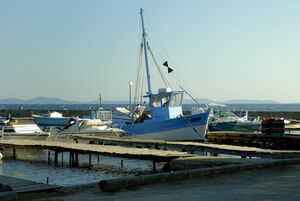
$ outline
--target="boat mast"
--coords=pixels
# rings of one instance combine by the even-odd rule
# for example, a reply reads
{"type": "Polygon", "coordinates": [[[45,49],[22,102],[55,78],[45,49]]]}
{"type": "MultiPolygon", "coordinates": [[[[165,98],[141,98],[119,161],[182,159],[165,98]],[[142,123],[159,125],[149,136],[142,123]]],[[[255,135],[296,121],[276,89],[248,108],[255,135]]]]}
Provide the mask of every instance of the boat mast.
{"type": "Polygon", "coordinates": [[[101,93],[99,93],[99,109],[102,109],[102,102],[101,93]]]}
{"type": "Polygon", "coordinates": [[[152,93],[151,89],[151,85],[149,69],[148,59],[147,50],[147,44],[148,46],[147,42],[146,37],[147,36],[144,25],[143,14],[143,10],[141,7],[140,12],[142,24],[143,35],[142,33],[143,41],[143,43],[145,59],[146,69],[147,77],[148,87],[148,91],[147,95],[149,96],[149,103],[151,99],[150,97],[152,93]]]}

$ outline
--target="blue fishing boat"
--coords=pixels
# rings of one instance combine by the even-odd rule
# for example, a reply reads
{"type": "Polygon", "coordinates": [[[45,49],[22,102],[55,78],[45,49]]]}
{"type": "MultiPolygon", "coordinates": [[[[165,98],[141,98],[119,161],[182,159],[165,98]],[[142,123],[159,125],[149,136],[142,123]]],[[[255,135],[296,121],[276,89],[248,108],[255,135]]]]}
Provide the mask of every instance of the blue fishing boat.
{"type": "MultiPolygon", "coordinates": [[[[150,117],[146,117],[143,113],[145,107],[140,104],[138,104],[133,112],[128,111],[132,119],[132,120],[118,126],[125,131],[125,135],[141,138],[168,140],[204,140],[207,128],[208,121],[209,109],[207,109],[201,113],[193,115],[183,116],[182,103],[184,91],[174,91],[169,87],[159,89],[157,94],[152,92],[147,50],[150,50],[147,40],[147,35],[145,31],[143,16],[143,11],[141,8],[140,13],[141,17],[143,34],[142,35],[141,50],[144,54],[147,78],[148,91],[144,97],[149,99],[149,103],[150,117]]],[[[169,72],[174,70],[168,68],[169,72]]],[[[166,61],[164,65],[168,67],[166,61]]]]}

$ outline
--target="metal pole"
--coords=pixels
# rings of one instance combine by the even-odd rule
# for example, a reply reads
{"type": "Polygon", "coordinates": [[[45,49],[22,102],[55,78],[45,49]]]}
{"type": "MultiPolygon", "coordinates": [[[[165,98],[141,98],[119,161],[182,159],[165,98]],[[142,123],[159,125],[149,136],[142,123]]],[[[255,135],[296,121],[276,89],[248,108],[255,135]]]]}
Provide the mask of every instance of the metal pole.
{"type": "Polygon", "coordinates": [[[133,82],[131,81],[129,81],[129,111],[131,111],[131,106],[132,108],[131,101],[131,91],[133,82]]]}
{"type": "Polygon", "coordinates": [[[147,45],[146,36],[147,36],[144,26],[143,14],[143,10],[141,7],[140,12],[142,24],[142,28],[143,32],[142,37],[143,35],[143,43],[145,59],[146,68],[147,76],[148,88],[148,92],[149,98],[152,93],[151,88],[151,83],[150,78],[149,67],[147,51],[147,45]]]}

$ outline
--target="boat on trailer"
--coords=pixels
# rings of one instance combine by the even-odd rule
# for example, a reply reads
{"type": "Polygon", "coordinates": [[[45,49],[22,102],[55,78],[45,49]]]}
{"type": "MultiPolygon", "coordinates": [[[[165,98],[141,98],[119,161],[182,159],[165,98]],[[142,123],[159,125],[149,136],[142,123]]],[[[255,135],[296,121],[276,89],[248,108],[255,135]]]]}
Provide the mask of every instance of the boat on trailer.
{"type": "Polygon", "coordinates": [[[201,113],[193,115],[183,116],[182,103],[184,91],[174,91],[169,87],[162,88],[158,90],[158,93],[152,93],[150,74],[147,51],[149,48],[143,20],[143,11],[141,8],[140,13],[141,17],[143,34],[142,35],[141,49],[144,53],[145,62],[147,77],[148,91],[144,97],[149,99],[150,118],[144,118],[143,112],[145,107],[140,104],[138,104],[133,112],[131,112],[132,121],[131,121],[118,126],[125,131],[125,136],[133,136],[138,138],[142,138],[166,140],[197,140],[201,141],[204,140],[207,128],[209,111],[211,109],[206,109],[201,113]]]}

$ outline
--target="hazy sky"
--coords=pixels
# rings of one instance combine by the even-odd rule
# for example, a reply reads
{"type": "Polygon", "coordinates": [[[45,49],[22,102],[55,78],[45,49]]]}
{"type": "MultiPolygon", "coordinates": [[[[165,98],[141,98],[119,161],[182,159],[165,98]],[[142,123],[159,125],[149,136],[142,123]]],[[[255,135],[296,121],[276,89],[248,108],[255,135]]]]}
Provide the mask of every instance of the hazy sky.
{"type": "MultiPolygon", "coordinates": [[[[145,13],[145,21],[152,49],[160,64],[165,58],[175,70],[174,75],[168,75],[173,83],[176,79],[195,97],[217,100],[244,99],[270,99],[285,102],[300,102],[300,53],[300,1],[277,0],[225,0],[221,1],[201,0],[151,0],[147,1],[135,0],[25,0],[0,0],[0,92],[0,99],[13,97],[27,99],[39,96],[54,97],[77,101],[85,101],[96,100],[100,92],[105,100],[128,100],[128,81],[136,78],[138,58],[138,50],[141,34],[139,8],[143,6],[145,13]]],[[[154,91],[160,85],[156,71],[151,72],[154,91]]],[[[179,84],[172,84],[175,88],[179,84]]]]}

